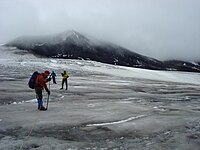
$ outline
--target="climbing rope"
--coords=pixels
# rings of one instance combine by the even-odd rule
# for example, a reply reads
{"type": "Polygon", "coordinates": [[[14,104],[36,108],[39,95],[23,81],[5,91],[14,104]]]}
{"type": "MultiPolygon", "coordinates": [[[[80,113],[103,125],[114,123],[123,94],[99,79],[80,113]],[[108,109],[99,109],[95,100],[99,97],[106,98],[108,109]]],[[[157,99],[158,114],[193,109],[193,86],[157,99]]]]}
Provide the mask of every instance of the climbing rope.
{"type": "Polygon", "coordinates": [[[28,141],[28,139],[32,133],[32,132],[35,127],[37,122],[38,122],[39,118],[40,115],[38,114],[40,114],[38,110],[37,112],[37,116],[33,124],[33,125],[30,130],[28,134],[24,140],[23,139],[22,143],[20,147],[20,150],[22,150],[22,149],[24,145],[24,143],[27,139],[28,141]]]}

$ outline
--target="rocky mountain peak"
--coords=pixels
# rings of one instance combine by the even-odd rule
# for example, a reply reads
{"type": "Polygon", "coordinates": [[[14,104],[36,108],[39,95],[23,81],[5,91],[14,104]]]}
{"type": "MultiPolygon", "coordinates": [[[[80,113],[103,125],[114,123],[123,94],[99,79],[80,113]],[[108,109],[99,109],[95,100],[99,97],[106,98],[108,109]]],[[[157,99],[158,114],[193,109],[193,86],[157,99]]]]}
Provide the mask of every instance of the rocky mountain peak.
{"type": "Polygon", "coordinates": [[[55,43],[72,43],[78,45],[85,45],[90,44],[88,45],[92,44],[89,39],[84,36],[81,34],[73,30],[67,30],[69,31],[62,32],[58,34],[55,36],[54,37],[54,41],[58,41],[55,43]]]}

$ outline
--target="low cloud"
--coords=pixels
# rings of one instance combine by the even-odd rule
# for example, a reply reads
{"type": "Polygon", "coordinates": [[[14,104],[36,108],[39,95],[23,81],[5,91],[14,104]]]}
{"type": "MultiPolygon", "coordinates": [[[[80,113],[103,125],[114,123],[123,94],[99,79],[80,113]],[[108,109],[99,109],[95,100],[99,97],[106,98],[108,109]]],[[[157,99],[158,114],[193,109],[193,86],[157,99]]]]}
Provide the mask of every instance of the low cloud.
{"type": "Polygon", "coordinates": [[[200,0],[127,0],[103,0],[99,1],[89,0],[59,0],[55,1],[47,0],[0,0],[0,42],[2,43],[13,39],[19,36],[28,35],[45,35],[52,34],[72,29],[92,36],[99,39],[115,43],[138,53],[163,60],[170,59],[176,59],[199,60],[200,52],[200,0]]]}

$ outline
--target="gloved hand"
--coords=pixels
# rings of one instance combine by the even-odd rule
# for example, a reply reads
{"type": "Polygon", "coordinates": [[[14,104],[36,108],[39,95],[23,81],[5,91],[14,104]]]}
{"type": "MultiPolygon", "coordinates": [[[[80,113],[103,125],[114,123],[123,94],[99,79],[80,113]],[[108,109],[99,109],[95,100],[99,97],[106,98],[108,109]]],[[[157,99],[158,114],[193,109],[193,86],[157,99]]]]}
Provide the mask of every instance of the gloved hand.
{"type": "Polygon", "coordinates": [[[50,80],[51,82],[51,77],[47,78],[48,83],[50,80]]]}
{"type": "Polygon", "coordinates": [[[50,91],[47,89],[46,91],[48,94],[49,95],[50,95],[50,91]]]}

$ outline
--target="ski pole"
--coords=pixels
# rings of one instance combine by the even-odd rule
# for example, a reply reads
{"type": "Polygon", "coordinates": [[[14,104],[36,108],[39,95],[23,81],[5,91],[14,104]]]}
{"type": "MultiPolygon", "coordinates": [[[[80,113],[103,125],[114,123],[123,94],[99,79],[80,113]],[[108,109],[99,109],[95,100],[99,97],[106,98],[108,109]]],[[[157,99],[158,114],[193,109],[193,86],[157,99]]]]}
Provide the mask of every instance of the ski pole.
{"type": "MultiPolygon", "coordinates": [[[[47,102],[46,110],[47,109],[48,109],[49,97],[50,97],[48,93],[47,102]]],[[[49,82],[49,92],[50,90],[50,80],[49,82]]]]}

